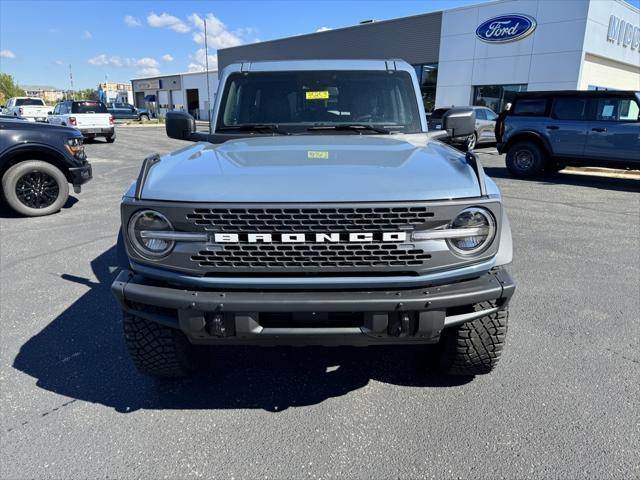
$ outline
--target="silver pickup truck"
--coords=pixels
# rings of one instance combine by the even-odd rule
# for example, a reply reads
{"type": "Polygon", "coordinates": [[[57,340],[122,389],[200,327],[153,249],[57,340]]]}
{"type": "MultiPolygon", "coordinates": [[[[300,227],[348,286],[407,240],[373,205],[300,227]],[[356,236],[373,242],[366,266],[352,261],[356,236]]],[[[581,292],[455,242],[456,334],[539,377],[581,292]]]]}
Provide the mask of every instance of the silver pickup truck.
{"type": "Polygon", "coordinates": [[[118,242],[120,272],[111,288],[124,313],[124,334],[135,365],[149,375],[171,377],[188,375],[202,365],[202,345],[369,345],[432,344],[437,369],[447,374],[471,375],[488,373],[495,367],[505,343],[509,301],[516,287],[504,267],[512,261],[511,229],[498,190],[472,152],[465,155],[438,140],[443,137],[469,135],[474,131],[474,111],[454,108],[445,115],[441,132],[429,133],[414,68],[399,60],[321,60],[232,64],[222,71],[211,123],[212,133],[197,133],[194,119],[184,112],[167,113],[166,129],[169,137],[198,142],[168,155],[146,157],[137,179],[125,194],[121,205],[122,227],[118,242]]]}

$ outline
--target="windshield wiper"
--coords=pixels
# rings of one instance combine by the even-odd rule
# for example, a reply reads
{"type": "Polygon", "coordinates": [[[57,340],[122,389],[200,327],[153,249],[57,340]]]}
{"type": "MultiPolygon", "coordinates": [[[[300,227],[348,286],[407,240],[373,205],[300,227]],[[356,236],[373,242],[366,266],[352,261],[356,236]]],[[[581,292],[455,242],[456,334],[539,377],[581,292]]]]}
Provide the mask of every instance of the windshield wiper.
{"type": "Polygon", "coordinates": [[[267,131],[281,135],[291,135],[291,133],[280,128],[276,125],[272,124],[243,124],[241,125],[218,127],[217,130],[220,131],[267,131]]]}
{"type": "Polygon", "coordinates": [[[329,130],[343,131],[348,130],[359,131],[361,130],[372,131],[383,134],[389,134],[391,130],[366,124],[339,124],[337,125],[319,125],[307,128],[307,131],[324,130],[329,130]]]}

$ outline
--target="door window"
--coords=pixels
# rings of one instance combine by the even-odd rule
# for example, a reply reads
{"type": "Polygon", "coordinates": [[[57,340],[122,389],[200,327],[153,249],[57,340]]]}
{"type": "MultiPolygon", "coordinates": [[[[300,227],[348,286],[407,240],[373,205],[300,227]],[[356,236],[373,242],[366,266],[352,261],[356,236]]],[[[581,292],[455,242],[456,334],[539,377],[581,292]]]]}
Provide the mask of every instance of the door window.
{"type": "Polygon", "coordinates": [[[492,121],[496,120],[497,116],[497,114],[491,110],[484,110],[485,114],[486,114],[487,120],[492,121]]]}
{"type": "Polygon", "coordinates": [[[600,121],[628,121],[635,122],[640,119],[639,115],[640,110],[636,101],[629,98],[605,98],[596,100],[596,119],[600,121]]]}
{"type": "Polygon", "coordinates": [[[476,109],[475,111],[477,120],[485,120],[487,119],[485,110],[483,109],[476,109]]]}
{"type": "Polygon", "coordinates": [[[559,120],[585,120],[587,113],[587,106],[588,102],[586,98],[574,97],[560,97],[555,100],[552,113],[552,117],[559,120]]]}

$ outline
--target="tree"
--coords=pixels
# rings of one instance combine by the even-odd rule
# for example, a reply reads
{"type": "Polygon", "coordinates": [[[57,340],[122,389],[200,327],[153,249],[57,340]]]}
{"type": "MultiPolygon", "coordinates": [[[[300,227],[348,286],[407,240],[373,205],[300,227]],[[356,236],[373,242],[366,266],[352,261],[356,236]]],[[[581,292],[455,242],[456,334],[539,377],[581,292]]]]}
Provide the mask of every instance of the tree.
{"type": "Polygon", "coordinates": [[[8,98],[19,96],[25,96],[25,91],[18,86],[12,76],[4,73],[0,73],[0,104],[5,105],[8,98]]]}

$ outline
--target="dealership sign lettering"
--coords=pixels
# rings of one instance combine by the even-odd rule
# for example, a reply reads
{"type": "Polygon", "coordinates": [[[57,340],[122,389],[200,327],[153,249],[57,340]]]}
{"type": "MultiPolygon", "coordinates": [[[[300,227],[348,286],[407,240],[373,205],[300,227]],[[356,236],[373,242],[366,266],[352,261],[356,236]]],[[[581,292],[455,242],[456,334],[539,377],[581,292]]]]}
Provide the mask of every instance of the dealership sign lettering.
{"type": "Polygon", "coordinates": [[[536,20],[529,16],[521,14],[512,14],[508,15],[503,15],[494,17],[482,23],[476,30],[476,35],[480,40],[490,43],[501,43],[519,40],[527,36],[533,32],[537,25],[536,20]]]}
{"type": "Polygon", "coordinates": [[[640,50],[640,26],[632,24],[614,15],[610,15],[609,25],[608,29],[607,38],[608,41],[621,45],[626,48],[628,47],[632,50],[640,50]]]}

